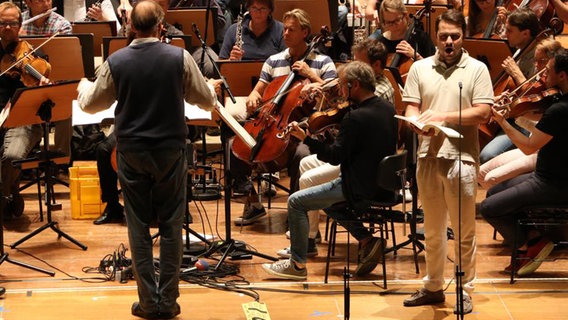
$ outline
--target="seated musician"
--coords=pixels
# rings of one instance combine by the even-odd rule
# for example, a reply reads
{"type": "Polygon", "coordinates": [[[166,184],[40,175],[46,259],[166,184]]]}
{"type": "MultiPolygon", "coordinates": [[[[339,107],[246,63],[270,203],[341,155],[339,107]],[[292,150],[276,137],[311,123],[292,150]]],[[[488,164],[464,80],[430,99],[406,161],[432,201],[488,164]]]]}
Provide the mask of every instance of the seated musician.
{"type": "MultiPolygon", "coordinates": [[[[53,11],[51,13],[21,27],[20,32],[21,35],[33,35],[50,36],[59,31],[60,34],[68,34],[72,33],[72,28],[70,22],[62,16],[53,11]]],[[[22,18],[24,21],[45,13],[52,8],[52,0],[24,0],[29,10],[22,13],[22,18]]]]}
{"type": "Polygon", "coordinates": [[[482,38],[492,38],[496,37],[501,39],[505,38],[505,24],[507,13],[507,9],[502,6],[497,6],[497,0],[469,0],[469,7],[468,16],[466,20],[467,26],[467,37],[482,38]],[[486,29],[491,28],[490,31],[486,29]]]}
{"type": "Polygon", "coordinates": [[[116,31],[120,30],[121,26],[112,3],[111,0],[86,0],[82,1],[65,1],[63,14],[66,19],[70,21],[116,21],[116,31]]]}
{"type": "MultiPolygon", "coordinates": [[[[382,43],[372,39],[368,39],[352,46],[352,53],[354,60],[363,62],[371,66],[375,75],[375,95],[385,100],[394,105],[394,89],[389,81],[383,73],[387,58],[387,54],[386,49],[382,43]]],[[[306,189],[313,186],[318,185],[334,180],[339,176],[340,170],[338,165],[333,165],[318,159],[316,153],[303,158],[300,163],[300,171],[299,186],[300,190],[306,189]]],[[[317,250],[316,243],[318,239],[319,229],[319,210],[311,210],[308,212],[309,224],[308,247],[308,257],[317,255],[317,250]]],[[[277,251],[278,256],[286,258],[290,258],[290,247],[277,251]]],[[[319,90],[317,86],[306,85],[303,90],[307,95],[313,90],[319,90]]],[[[285,234],[289,239],[290,235],[289,231],[285,234]]]]}
{"type": "MultiPolygon", "coordinates": [[[[30,125],[7,129],[1,127],[0,136],[2,141],[1,160],[1,175],[2,187],[1,194],[3,198],[0,202],[5,207],[0,209],[5,220],[9,220],[13,217],[18,217],[22,215],[24,208],[24,200],[19,192],[19,184],[20,170],[12,165],[12,161],[25,159],[35,145],[41,141],[42,135],[41,125],[30,125]]],[[[19,33],[23,19],[19,8],[13,2],[2,2],[0,6],[0,52],[2,64],[2,72],[6,71],[19,57],[15,56],[18,52],[22,57],[27,50],[19,50],[28,43],[19,39],[19,33]]],[[[4,108],[11,98],[17,88],[25,87],[21,67],[16,66],[0,77],[0,109],[4,108]]],[[[43,77],[36,83],[41,85],[50,83],[48,79],[43,77]]],[[[47,68],[49,63],[45,62],[47,68]]]]}
{"type": "Polygon", "coordinates": [[[420,28],[416,28],[416,34],[408,39],[404,39],[409,27],[410,21],[406,8],[402,0],[385,0],[380,4],[379,14],[380,20],[383,28],[382,33],[377,39],[383,43],[389,53],[398,53],[413,60],[420,60],[425,57],[429,57],[435,53],[436,49],[430,36],[420,28]]]}
{"type": "MultiPolygon", "coordinates": [[[[523,50],[534,41],[539,33],[540,27],[538,19],[536,15],[530,8],[515,9],[508,17],[506,23],[506,36],[510,47],[514,48],[520,53],[520,57],[514,58],[509,56],[503,61],[502,66],[505,71],[513,81],[515,87],[519,85],[525,80],[535,73],[534,58],[534,47],[523,50]]],[[[501,153],[514,148],[514,146],[510,139],[500,130],[491,141],[481,150],[480,157],[480,162],[484,163],[501,153]]]]}
{"type": "Polygon", "coordinates": [[[237,35],[239,28],[236,23],[229,27],[225,36],[219,55],[219,59],[240,60],[265,60],[270,56],[286,49],[283,39],[283,23],[272,18],[272,14],[274,7],[274,0],[247,0],[246,5],[247,11],[242,18],[240,30],[240,38],[242,43],[237,44],[237,35]]]}
{"type": "MultiPolygon", "coordinates": [[[[520,149],[516,148],[500,154],[481,165],[478,177],[478,182],[483,188],[487,189],[499,183],[517,176],[521,174],[534,171],[537,157],[536,153],[525,155],[520,149]]],[[[562,47],[559,41],[547,38],[537,43],[535,51],[535,66],[538,71],[543,70],[548,62],[562,47]]],[[[542,111],[538,107],[540,102],[535,102],[533,110],[516,118],[514,123],[526,130],[531,131],[536,123],[542,115],[542,111]]],[[[540,88],[545,85],[545,77],[542,76],[529,82],[525,85],[526,89],[522,90],[530,90],[531,85],[534,89],[541,90],[545,90],[540,88]]],[[[522,104],[515,107],[523,108],[522,104]]]]}
{"type": "MultiPolygon", "coordinates": [[[[312,52],[303,60],[301,60],[308,50],[307,38],[311,31],[311,25],[308,14],[303,9],[295,9],[285,13],[283,17],[284,28],[283,35],[287,49],[277,54],[270,56],[263,65],[259,80],[255,87],[248,97],[246,103],[247,113],[252,116],[262,105],[264,99],[263,94],[273,80],[279,77],[286,76],[291,72],[295,72],[299,76],[306,78],[313,82],[322,82],[327,79],[336,78],[335,66],[332,60],[327,56],[312,52]]],[[[253,188],[242,216],[235,220],[236,225],[245,225],[250,224],[266,214],[265,209],[256,196],[253,188]]],[[[307,146],[300,144],[296,150],[292,160],[287,164],[288,174],[290,178],[290,192],[298,191],[299,167],[300,160],[309,153],[307,146]]],[[[233,176],[237,179],[242,179],[251,174],[251,166],[235,157],[232,152],[230,162],[233,176]]]]}
{"type": "Polygon", "coordinates": [[[503,237],[506,243],[514,243],[515,234],[517,234],[518,251],[523,260],[519,261],[516,271],[510,266],[505,268],[505,272],[515,272],[520,276],[528,275],[536,270],[552,250],[554,244],[534,230],[522,230],[520,233],[516,232],[516,222],[522,209],[534,205],[546,205],[567,204],[566,195],[568,191],[568,169],[565,165],[568,160],[568,155],[565,151],[565,147],[568,143],[568,135],[565,129],[568,118],[568,57],[568,51],[562,49],[547,63],[546,87],[551,88],[557,88],[561,93],[559,100],[551,104],[544,112],[542,117],[527,137],[509,124],[501,111],[493,109],[493,119],[500,125],[516,146],[526,154],[538,152],[535,171],[514,178],[501,183],[489,189],[486,199],[481,202],[479,209],[481,214],[503,237]]]}
{"type": "Polygon", "coordinates": [[[339,67],[339,84],[342,95],[355,105],[342,119],[337,139],[330,144],[312,138],[293,121],[292,126],[292,135],[303,141],[318,158],[331,164],[340,166],[341,175],[332,181],[295,192],[288,198],[288,219],[290,227],[290,258],[269,264],[263,264],[263,269],[274,277],[293,280],[304,280],[308,277],[306,268],[308,248],[307,234],[308,226],[308,210],[323,209],[331,217],[340,223],[351,220],[343,225],[360,243],[359,258],[356,274],[360,276],[370,273],[380,261],[384,239],[373,237],[371,232],[360,223],[353,222],[353,212],[347,209],[347,204],[352,208],[363,202],[385,196],[390,192],[380,189],[376,183],[377,175],[377,166],[381,159],[396,152],[397,136],[397,124],[393,105],[374,95],[374,74],[372,68],[367,64],[355,61],[339,67]]]}
{"type": "MultiPolygon", "coordinates": [[[[22,26],[20,29],[20,35],[39,36],[50,36],[58,32],[61,34],[72,34],[72,28],[70,22],[62,16],[54,11],[32,22],[22,26]]],[[[72,132],[71,119],[54,122],[55,127],[54,142],[54,150],[67,155],[71,155],[71,142],[72,132]]],[[[25,0],[29,10],[22,13],[22,17],[24,21],[28,19],[42,15],[52,8],[52,0],[25,0]]]]}

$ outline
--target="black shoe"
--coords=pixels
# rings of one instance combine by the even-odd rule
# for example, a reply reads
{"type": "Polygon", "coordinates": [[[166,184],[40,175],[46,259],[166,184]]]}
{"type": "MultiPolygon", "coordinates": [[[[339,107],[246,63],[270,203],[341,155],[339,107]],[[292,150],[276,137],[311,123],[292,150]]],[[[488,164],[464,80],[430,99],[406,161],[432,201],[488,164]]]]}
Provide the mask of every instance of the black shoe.
{"type": "Polygon", "coordinates": [[[0,287],[0,296],[3,296],[5,294],[6,290],[4,287],[0,287]]]}
{"type": "Polygon", "coordinates": [[[173,311],[166,312],[160,311],[159,315],[160,319],[171,319],[175,317],[181,313],[180,305],[177,303],[175,303],[173,310],[173,311]]]}
{"type": "Polygon", "coordinates": [[[253,205],[247,204],[244,211],[243,216],[239,217],[236,219],[234,221],[237,226],[247,225],[251,224],[259,219],[265,215],[266,215],[266,211],[264,207],[262,206],[261,208],[257,208],[253,205]]]}
{"type": "Polygon", "coordinates": [[[145,319],[161,319],[161,315],[157,312],[144,312],[138,302],[134,302],[132,305],[131,310],[131,314],[138,317],[145,319]]]}
{"type": "Polygon", "coordinates": [[[107,205],[100,217],[93,221],[94,225],[98,225],[110,223],[121,223],[123,220],[123,214],[124,210],[121,204],[113,205],[109,205],[108,203],[107,205]]]}
{"type": "Polygon", "coordinates": [[[7,217],[19,217],[23,214],[24,208],[25,205],[24,200],[20,193],[14,193],[6,199],[6,203],[4,211],[4,216],[7,217]]]}
{"type": "Polygon", "coordinates": [[[245,180],[237,180],[233,182],[232,187],[232,192],[233,196],[245,196],[249,195],[253,188],[253,186],[252,182],[247,179],[245,180]]]}

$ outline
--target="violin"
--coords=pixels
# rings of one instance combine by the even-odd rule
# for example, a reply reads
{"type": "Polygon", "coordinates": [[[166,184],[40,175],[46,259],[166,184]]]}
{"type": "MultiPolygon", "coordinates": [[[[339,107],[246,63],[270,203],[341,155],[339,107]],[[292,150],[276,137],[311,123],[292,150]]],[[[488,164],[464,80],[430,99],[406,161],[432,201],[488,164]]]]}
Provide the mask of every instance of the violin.
{"type": "Polygon", "coordinates": [[[520,97],[509,103],[493,107],[498,111],[502,110],[506,110],[505,118],[515,118],[531,112],[534,113],[543,113],[551,104],[557,100],[560,92],[557,88],[550,88],[538,93],[530,94],[520,97]]]}
{"type": "Polygon", "coordinates": [[[13,78],[19,78],[20,80],[26,87],[37,86],[42,78],[43,77],[49,77],[51,66],[45,59],[38,57],[33,54],[34,50],[28,42],[20,40],[7,46],[5,50],[7,54],[4,54],[0,62],[0,70],[2,70],[0,76],[6,74],[13,78]]]}
{"type": "MultiPolygon", "coordinates": [[[[263,94],[263,103],[256,119],[248,122],[244,125],[245,130],[257,141],[252,150],[240,136],[235,137],[232,147],[232,152],[237,158],[256,166],[258,170],[266,172],[275,172],[285,168],[292,156],[298,143],[287,135],[281,138],[289,123],[293,121],[298,121],[312,113],[314,104],[300,96],[302,87],[309,83],[309,79],[297,78],[295,73],[291,71],[288,75],[276,78],[268,85],[263,94]]],[[[299,61],[304,61],[318,44],[327,39],[327,28],[323,26],[321,34],[313,38],[303,56],[299,61]]]]}

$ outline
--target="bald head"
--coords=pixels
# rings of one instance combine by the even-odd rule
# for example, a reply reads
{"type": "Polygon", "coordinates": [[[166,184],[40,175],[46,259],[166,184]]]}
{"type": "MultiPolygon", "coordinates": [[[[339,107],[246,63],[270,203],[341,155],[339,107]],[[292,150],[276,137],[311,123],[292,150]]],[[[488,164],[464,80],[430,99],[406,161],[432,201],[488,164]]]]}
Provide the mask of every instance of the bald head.
{"type": "Polygon", "coordinates": [[[138,37],[145,37],[159,35],[160,29],[160,24],[164,19],[165,13],[159,4],[151,0],[145,0],[139,2],[135,5],[131,14],[131,25],[138,37]]]}

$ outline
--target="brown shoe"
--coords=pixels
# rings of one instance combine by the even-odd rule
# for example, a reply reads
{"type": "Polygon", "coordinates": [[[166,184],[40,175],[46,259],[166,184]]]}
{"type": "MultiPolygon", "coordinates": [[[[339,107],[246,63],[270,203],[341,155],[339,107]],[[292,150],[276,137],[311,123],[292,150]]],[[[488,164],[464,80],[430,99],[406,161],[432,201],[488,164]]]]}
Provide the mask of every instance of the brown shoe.
{"type": "Polygon", "coordinates": [[[409,307],[413,306],[417,306],[437,304],[445,302],[445,296],[443,290],[432,292],[424,288],[420,288],[422,289],[416,291],[412,296],[404,300],[403,305],[409,307]]]}

